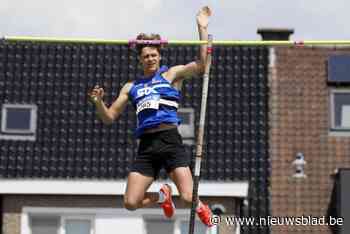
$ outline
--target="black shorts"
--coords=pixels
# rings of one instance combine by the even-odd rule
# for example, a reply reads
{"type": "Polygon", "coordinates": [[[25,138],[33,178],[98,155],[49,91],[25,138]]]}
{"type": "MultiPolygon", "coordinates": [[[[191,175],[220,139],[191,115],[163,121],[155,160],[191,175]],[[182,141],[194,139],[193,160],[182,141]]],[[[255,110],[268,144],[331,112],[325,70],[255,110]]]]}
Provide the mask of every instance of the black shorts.
{"type": "Polygon", "coordinates": [[[172,129],[152,133],[148,133],[141,135],[140,140],[138,151],[138,154],[134,160],[131,168],[131,172],[138,172],[144,175],[153,177],[156,179],[158,176],[161,168],[165,168],[168,174],[174,169],[180,167],[185,167],[190,166],[191,161],[189,155],[185,151],[181,136],[178,131],[176,127],[172,129]]]}

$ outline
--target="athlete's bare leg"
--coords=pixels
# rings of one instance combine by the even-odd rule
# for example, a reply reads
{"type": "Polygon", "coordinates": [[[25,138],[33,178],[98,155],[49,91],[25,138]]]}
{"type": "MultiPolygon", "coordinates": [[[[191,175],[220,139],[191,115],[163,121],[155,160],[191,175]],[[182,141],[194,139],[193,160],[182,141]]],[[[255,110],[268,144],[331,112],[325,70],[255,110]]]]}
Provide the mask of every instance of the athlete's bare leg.
{"type": "MultiPolygon", "coordinates": [[[[192,175],[190,170],[189,167],[179,167],[170,172],[169,175],[172,179],[176,185],[180,194],[182,200],[186,202],[187,205],[191,204],[192,201],[193,183],[192,175]]],[[[211,217],[212,213],[210,209],[207,205],[203,204],[198,198],[198,205],[196,209],[196,212],[198,216],[204,224],[208,226],[212,226],[211,221],[211,217]]]]}
{"type": "Polygon", "coordinates": [[[129,210],[133,210],[144,207],[149,206],[156,203],[159,199],[159,194],[157,193],[150,193],[146,192],[154,180],[154,178],[152,177],[147,176],[140,174],[142,173],[134,172],[130,172],[128,176],[127,186],[126,191],[124,197],[124,204],[125,208],[129,210]]]}
{"type": "Polygon", "coordinates": [[[170,178],[172,179],[176,186],[180,195],[181,199],[187,203],[187,204],[191,204],[192,201],[193,183],[192,175],[189,167],[179,167],[172,170],[169,174],[170,178]]]}

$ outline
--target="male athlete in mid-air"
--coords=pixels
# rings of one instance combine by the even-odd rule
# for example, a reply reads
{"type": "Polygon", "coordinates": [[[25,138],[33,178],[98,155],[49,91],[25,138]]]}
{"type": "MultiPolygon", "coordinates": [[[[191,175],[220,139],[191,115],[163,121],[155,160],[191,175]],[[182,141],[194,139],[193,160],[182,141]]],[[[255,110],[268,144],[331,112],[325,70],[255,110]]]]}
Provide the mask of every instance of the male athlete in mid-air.
{"type": "MultiPolygon", "coordinates": [[[[167,183],[163,185],[158,193],[147,192],[148,188],[157,177],[161,168],[165,168],[169,176],[176,185],[182,200],[188,203],[192,202],[193,179],[190,169],[190,158],[185,152],[181,137],[177,128],[180,122],[177,112],[183,81],[194,76],[199,76],[204,72],[207,55],[207,46],[204,44],[200,46],[199,60],[191,62],[185,65],[177,65],[172,67],[160,66],[161,57],[159,44],[140,44],[136,46],[143,71],[143,76],[139,77],[132,81],[127,82],[122,88],[118,97],[109,108],[103,103],[104,90],[96,85],[89,95],[96,108],[98,116],[104,123],[109,124],[118,118],[125,108],[129,99],[136,109],[137,123],[136,134],[140,141],[137,155],[133,162],[131,171],[128,176],[126,191],[124,197],[124,205],[130,211],[157,203],[163,208],[165,216],[169,218],[173,216],[175,209],[172,199],[171,187],[167,183]]],[[[200,40],[208,40],[207,28],[211,11],[208,7],[202,7],[196,17],[200,40]]],[[[196,210],[198,216],[205,225],[210,226],[211,209],[200,201],[196,210]]],[[[139,34],[136,40],[160,40],[160,35],[154,35],[139,34]]]]}

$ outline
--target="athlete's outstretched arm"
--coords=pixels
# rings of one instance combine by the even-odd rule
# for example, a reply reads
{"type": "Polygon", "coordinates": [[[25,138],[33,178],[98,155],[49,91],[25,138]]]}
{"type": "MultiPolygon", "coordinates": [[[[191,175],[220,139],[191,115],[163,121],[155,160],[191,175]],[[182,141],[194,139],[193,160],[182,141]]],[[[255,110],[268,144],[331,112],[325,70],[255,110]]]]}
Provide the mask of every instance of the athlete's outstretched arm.
{"type": "MultiPolygon", "coordinates": [[[[177,79],[184,79],[184,78],[193,76],[204,72],[206,60],[207,58],[207,45],[203,43],[200,47],[200,49],[199,60],[192,62],[189,63],[185,65],[181,65],[175,66],[169,69],[169,74],[166,76],[172,81],[176,80],[177,79]]],[[[200,40],[208,41],[208,33],[207,29],[211,12],[210,7],[206,6],[201,9],[200,10],[197,15],[196,18],[198,29],[200,40]]]]}
{"type": "Polygon", "coordinates": [[[132,83],[128,83],[123,86],[123,87],[120,92],[118,97],[117,98],[109,108],[106,106],[102,99],[104,95],[104,90],[98,86],[95,86],[93,90],[89,93],[89,96],[91,100],[95,105],[96,106],[97,114],[102,121],[102,122],[106,124],[110,124],[120,116],[120,115],[124,110],[127,104],[128,100],[128,93],[130,89],[132,83]]]}

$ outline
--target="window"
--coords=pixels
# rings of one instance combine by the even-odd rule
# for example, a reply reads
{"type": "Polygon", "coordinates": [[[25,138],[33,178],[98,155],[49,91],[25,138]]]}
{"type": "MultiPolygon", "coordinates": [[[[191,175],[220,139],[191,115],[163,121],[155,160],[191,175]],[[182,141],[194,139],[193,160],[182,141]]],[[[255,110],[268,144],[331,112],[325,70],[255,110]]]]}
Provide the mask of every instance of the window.
{"type": "Polygon", "coordinates": [[[145,220],[146,226],[146,233],[149,234],[160,234],[169,233],[173,233],[174,227],[174,222],[171,220],[164,220],[164,218],[162,219],[147,219],[145,220]]]}
{"type": "MultiPolygon", "coordinates": [[[[123,208],[80,208],[58,207],[22,207],[21,228],[20,234],[110,234],[114,233],[141,234],[188,234],[189,209],[177,209],[175,218],[169,219],[165,219],[161,209],[142,209],[131,212],[123,208]]],[[[202,224],[200,220],[196,217],[195,228],[195,234],[217,234],[219,230],[215,227],[209,228],[202,224]]]]}
{"type": "Polygon", "coordinates": [[[93,223],[93,219],[85,215],[79,216],[72,216],[58,215],[54,216],[47,214],[37,214],[30,216],[30,223],[29,225],[31,234],[94,234],[93,223]]]}
{"type": "Polygon", "coordinates": [[[86,218],[82,217],[65,217],[63,218],[64,228],[65,234],[92,234],[92,221],[86,218]]]}
{"type": "Polygon", "coordinates": [[[333,89],[332,88],[330,97],[331,103],[330,107],[331,119],[331,129],[332,131],[349,132],[350,134],[350,89],[333,89]]]}
{"type": "MultiPolygon", "coordinates": [[[[195,223],[194,234],[209,234],[216,233],[213,228],[210,229],[205,226],[205,225],[200,222],[202,221],[197,220],[195,223]]],[[[180,232],[181,234],[185,234],[189,233],[189,221],[187,220],[181,220],[180,223],[180,232]]]]}
{"type": "MultiPolygon", "coordinates": [[[[160,217],[156,218],[157,217],[147,218],[145,219],[146,233],[147,234],[161,234],[165,233],[170,234],[188,234],[189,230],[189,221],[180,216],[180,218],[172,220],[164,220],[164,217],[160,217]]],[[[216,234],[217,232],[216,228],[208,228],[197,219],[195,223],[195,230],[194,234],[216,234]]]]}
{"type": "Polygon", "coordinates": [[[3,104],[2,108],[1,117],[1,130],[0,139],[28,140],[35,140],[36,125],[37,113],[37,105],[11,104],[3,104]]]}
{"type": "Polygon", "coordinates": [[[190,144],[191,146],[194,142],[195,133],[194,132],[194,112],[193,108],[181,108],[178,110],[178,114],[182,121],[180,126],[179,127],[179,131],[180,133],[183,138],[185,144],[190,144]]]}
{"type": "Polygon", "coordinates": [[[59,230],[59,224],[60,222],[59,217],[47,217],[43,216],[41,217],[37,216],[33,216],[30,220],[31,232],[33,234],[58,234],[59,230]]]}
{"type": "Polygon", "coordinates": [[[349,84],[350,82],[349,70],[350,66],[350,56],[345,54],[343,55],[331,55],[328,59],[328,83],[349,84]]]}

